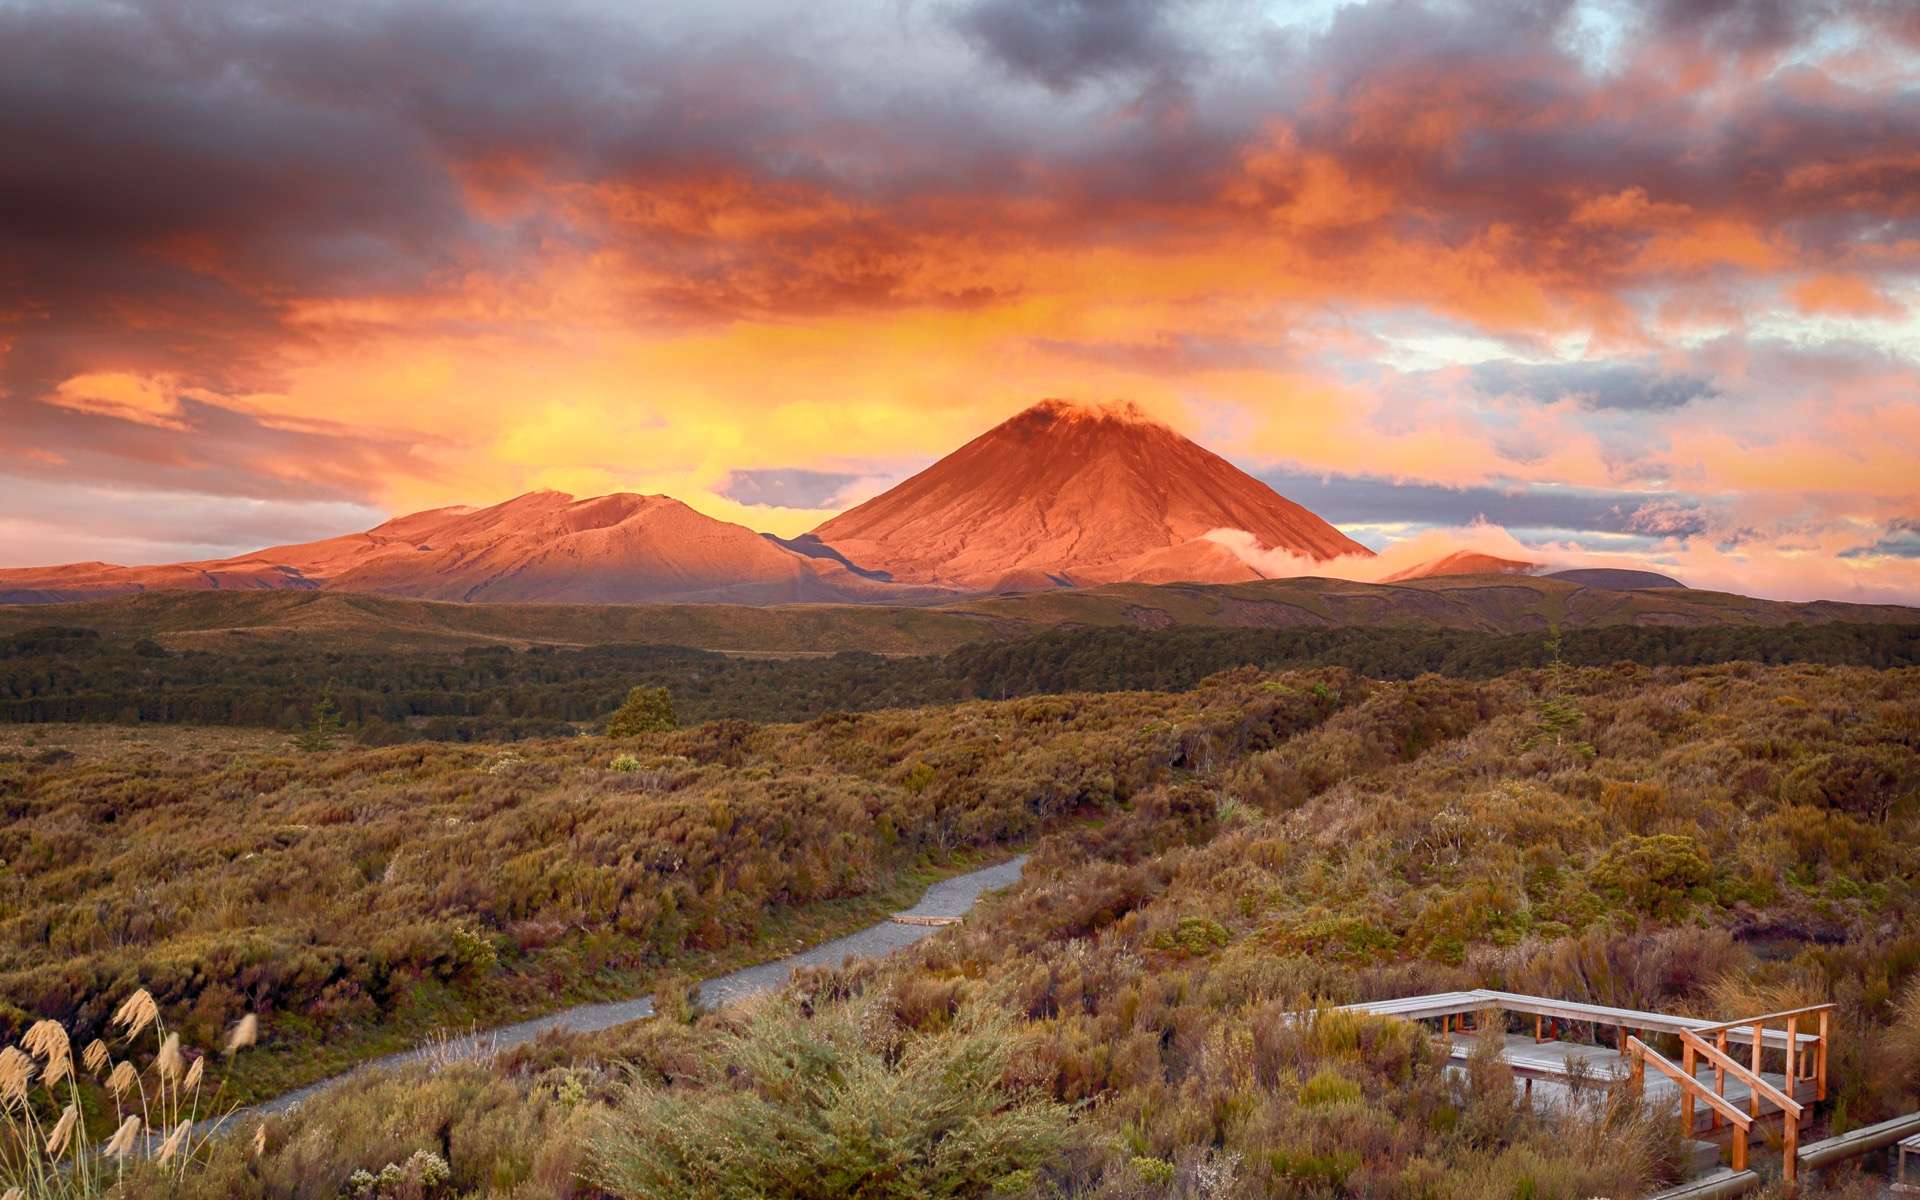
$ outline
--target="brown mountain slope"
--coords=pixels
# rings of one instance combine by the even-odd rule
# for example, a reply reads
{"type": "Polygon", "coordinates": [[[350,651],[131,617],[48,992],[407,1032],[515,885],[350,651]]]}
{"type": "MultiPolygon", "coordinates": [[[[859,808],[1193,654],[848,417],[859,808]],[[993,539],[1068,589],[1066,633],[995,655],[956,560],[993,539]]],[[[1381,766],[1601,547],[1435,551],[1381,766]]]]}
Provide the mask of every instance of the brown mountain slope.
{"type": "Polygon", "coordinates": [[[1239,558],[1204,539],[1215,528],[1243,529],[1268,549],[1283,549],[1317,560],[1369,552],[1322,519],[1130,405],[1091,406],[1051,399],[1033,406],[883,494],[821,524],[813,535],[863,568],[885,572],[897,581],[980,590],[1016,590],[1124,580],[1234,582],[1260,577],[1239,558]]]}
{"type": "Polygon", "coordinates": [[[397,518],[363,533],[266,550],[225,560],[158,567],[116,567],[98,563],[0,572],[0,600],[14,602],[87,599],[150,590],[209,590],[324,589],[479,602],[529,601],[607,603],[658,601],[768,603],[886,597],[911,600],[915,593],[866,580],[836,561],[798,555],[741,526],[711,519],[668,497],[618,494],[582,500],[557,492],[534,492],[485,509],[443,508],[397,518]]]}

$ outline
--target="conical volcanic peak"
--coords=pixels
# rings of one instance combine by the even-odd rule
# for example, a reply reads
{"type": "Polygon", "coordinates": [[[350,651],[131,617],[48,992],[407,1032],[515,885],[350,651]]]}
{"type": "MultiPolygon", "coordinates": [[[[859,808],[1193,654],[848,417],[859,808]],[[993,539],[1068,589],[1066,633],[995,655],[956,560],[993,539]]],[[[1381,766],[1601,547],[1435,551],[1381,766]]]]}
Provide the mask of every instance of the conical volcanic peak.
{"type": "Polygon", "coordinates": [[[331,589],[445,600],[580,602],[713,601],[748,603],[871,599],[896,590],[862,577],[838,562],[799,555],[746,528],[706,516],[669,496],[620,493],[585,499],[542,490],[484,508],[448,507],[395,518],[364,532],[303,544],[276,547],[224,560],[151,567],[117,567],[102,563],[0,572],[0,602],[36,602],[93,598],[148,590],[331,589]]]}
{"type": "Polygon", "coordinates": [[[1246,530],[1261,546],[1319,560],[1370,552],[1315,515],[1129,403],[1089,404],[1052,399],[1031,406],[893,489],[817,527],[815,536],[863,568],[886,572],[897,581],[976,589],[1047,581],[1060,586],[1121,580],[1231,582],[1259,577],[1253,567],[1204,536],[1218,529],[1246,530]]]}

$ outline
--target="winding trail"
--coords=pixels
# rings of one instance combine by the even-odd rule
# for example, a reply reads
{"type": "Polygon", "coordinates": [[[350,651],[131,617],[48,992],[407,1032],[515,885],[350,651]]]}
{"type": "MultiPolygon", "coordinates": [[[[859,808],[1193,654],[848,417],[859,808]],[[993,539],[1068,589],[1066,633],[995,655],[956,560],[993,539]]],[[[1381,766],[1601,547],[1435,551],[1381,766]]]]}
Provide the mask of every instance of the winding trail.
{"type": "MultiPolygon", "coordinates": [[[[595,1032],[655,1015],[651,994],[627,1000],[581,1004],[533,1019],[469,1034],[441,1043],[371,1059],[342,1074],[294,1090],[234,1113],[223,1124],[231,1128],[249,1119],[286,1112],[328,1088],[370,1072],[401,1068],[432,1060],[487,1057],[525,1044],[550,1031],[595,1032]]],[[[774,960],[707,979],[698,988],[700,1003],[708,1009],[781,987],[799,966],[836,966],[849,957],[882,957],[938,933],[938,926],[900,923],[889,919],[859,931],[774,960]]],[[[1007,862],[933,883],[914,906],[898,915],[919,917],[958,918],[965,915],[985,892],[1018,883],[1029,856],[1023,854],[1007,862]]]]}

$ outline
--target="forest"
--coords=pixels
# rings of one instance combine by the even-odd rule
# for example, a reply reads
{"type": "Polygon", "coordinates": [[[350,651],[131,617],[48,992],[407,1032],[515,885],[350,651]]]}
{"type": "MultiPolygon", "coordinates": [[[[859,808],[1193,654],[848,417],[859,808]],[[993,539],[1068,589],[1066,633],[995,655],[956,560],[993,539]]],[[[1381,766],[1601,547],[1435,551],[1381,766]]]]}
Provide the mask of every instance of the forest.
{"type": "Polygon", "coordinates": [[[364,745],[413,740],[484,741],[565,735],[596,726],[634,686],[667,687],[681,720],[805,721],[833,711],[860,711],[1056,693],[1186,689],[1221,671],[1244,666],[1273,670],[1338,666],[1376,679],[1405,680],[1427,673],[1479,679],[1560,659],[1571,665],[1693,666],[1738,661],[1890,667],[1920,665],[1920,625],[1834,623],[1784,626],[1609,626],[1569,630],[1555,640],[1542,633],[1501,634],[1425,629],[1068,628],[1009,640],[970,643],[937,656],[889,657],[849,650],[823,657],[749,658],[674,646],[631,644],[578,648],[482,646],[456,651],[354,651],[294,642],[173,651],[154,641],[54,625],[0,637],[0,723],[87,722],[187,724],[292,729],[308,724],[323,697],[338,709],[343,725],[364,745]]]}
{"type": "MultiPolygon", "coordinates": [[[[189,1167],[129,1177],[150,1194],[197,1198],[606,1198],[687,1196],[1250,1197],[1533,1200],[1644,1195],[1680,1174],[1672,1123],[1611,1089],[1565,1109],[1531,1109],[1491,1058],[1454,1072],[1412,1025],[1385,1019],[1289,1019],[1317,1005],[1479,986],[1721,1017],[1828,999],[1838,1004],[1828,1128],[1839,1132],[1920,1104],[1920,671],[1820,664],[1578,665],[1572,636],[1556,660],[1491,676],[1377,679],[1343,666],[1218,672],[1181,691],[1080,692],[822,716],[792,725],[722,720],[629,736],[295,750],[280,735],[242,730],[17,725],[0,739],[0,1041],[51,1017],[83,1039],[113,1035],[115,1006],[137,982],[192,1049],[257,1013],[261,1043],[234,1060],[207,1059],[235,1098],[267,1094],[409,1034],[538,1009],[612,982],[674,999],[694,974],[823,932],[928,873],[1031,847],[1025,880],[959,926],[893,958],[808,971],[773,998],[710,1012],[673,1000],[661,1018],[595,1035],[553,1035],[498,1059],[443,1062],[346,1086],[208,1144],[189,1167]]],[[[1807,1182],[1801,1194],[1855,1194],[1845,1171],[1807,1182]]]]}

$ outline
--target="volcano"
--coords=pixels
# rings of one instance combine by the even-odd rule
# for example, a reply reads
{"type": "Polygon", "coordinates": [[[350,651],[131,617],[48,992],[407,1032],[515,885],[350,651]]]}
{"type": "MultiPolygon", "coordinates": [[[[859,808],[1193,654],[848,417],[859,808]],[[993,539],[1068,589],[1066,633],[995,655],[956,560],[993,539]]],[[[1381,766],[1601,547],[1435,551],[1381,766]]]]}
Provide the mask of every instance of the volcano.
{"type": "Polygon", "coordinates": [[[130,567],[95,562],[0,571],[0,604],[94,599],[150,590],[329,589],[451,601],[596,603],[699,602],[770,604],[813,601],[915,603],[969,591],[1026,591],[1117,582],[1240,582],[1263,577],[1231,547],[1247,544],[1313,561],[1371,553],[1324,521],[1131,405],[1089,405],[1052,400],[1030,407],[900,485],[797,538],[785,541],[701,514],[669,496],[621,493],[582,499],[555,491],[532,492],[490,507],[445,507],[398,517],[364,532],[209,561],[130,567]],[[1209,538],[1222,530],[1242,531],[1245,537],[1209,538]]]}
{"type": "Polygon", "coordinates": [[[1049,399],[1027,409],[892,489],[818,526],[808,537],[849,563],[902,582],[970,590],[1021,590],[1118,582],[1240,582],[1262,575],[1208,533],[1224,529],[1245,531],[1262,547],[1316,561],[1372,553],[1324,520],[1128,403],[1093,405],[1049,399]]]}
{"type": "Polygon", "coordinates": [[[614,603],[648,601],[763,603],[896,598],[904,591],[860,576],[839,562],[799,555],[742,526],[712,519],[667,496],[620,493],[587,499],[542,490],[485,508],[445,507],[400,517],[361,533],[212,561],[139,568],[90,563],[48,568],[0,571],[0,602],[25,603],[88,599],[151,590],[331,589],[457,601],[614,603]]]}

